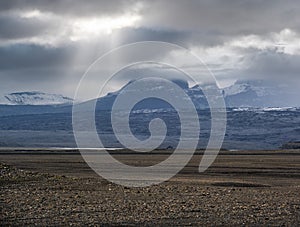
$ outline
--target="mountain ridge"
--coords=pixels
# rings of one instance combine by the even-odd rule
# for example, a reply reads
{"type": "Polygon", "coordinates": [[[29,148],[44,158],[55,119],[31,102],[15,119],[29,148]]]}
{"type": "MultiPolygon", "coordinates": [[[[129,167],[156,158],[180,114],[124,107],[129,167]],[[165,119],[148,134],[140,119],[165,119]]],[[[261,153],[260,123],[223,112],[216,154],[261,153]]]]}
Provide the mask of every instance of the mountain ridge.
{"type": "MultiPolygon", "coordinates": [[[[290,97],[297,97],[297,94],[292,90],[283,85],[279,85],[261,80],[239,80],[232,85],[219,90],[224,98],[227,107],[296,107],[300,106],[296,99],[294,100],[290,97]]],[[[5,94],[6,102],[1,105],[72,105],[74,100],[65,96],[57,94],[53,94],[37,91],[27,92],[17,92],[6,95],[5,94]]],[[[190,88],[187,81],[177,79],[177,80],[172,81],[184,90],[186,94],[190,97],[194,104],[196,109],[209,108],[209,106],[200,85],[195,85],[190,88]]],[[[132,80],[117,91],[107,93],[105,96],[97,98],[97,104],[96,109],[101,110],[110,110],[117,96],[124,91],[128,84],[133,82],[132,80]]],[[[137,104],[135,109],[159,109],[170,108],[170,105],[158,100],[158,99],[149,98],[137,104]]],[[[209,89],[209,85],[203,85],[204,89],[209,89]]],[[[160,86],[159,85],[156,89],[166,89],[160,86]]],[[[134,94],[134,89],[133,91],[128,91],[134,94]]],[[[167,89],[166,92],[170,92],[167,89]]],[[[90,102],[90,100],[85,102],[90,102]]]]}

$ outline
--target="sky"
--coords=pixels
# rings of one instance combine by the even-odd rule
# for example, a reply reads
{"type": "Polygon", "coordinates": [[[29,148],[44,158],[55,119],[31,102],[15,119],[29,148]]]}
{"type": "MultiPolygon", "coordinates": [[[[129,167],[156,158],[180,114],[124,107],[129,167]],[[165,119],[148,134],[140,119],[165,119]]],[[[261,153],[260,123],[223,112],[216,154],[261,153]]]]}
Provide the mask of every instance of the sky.
{"type": "MultiPolygon", "coordinates": [[[[25,0],[0,1],[0,97],[8,93],[22,91],[41,91],[61,94],[72,97],[81,78],[91,63],[107,52],[121,45],[142,41],[158,41],[169,42],[186,48],[201,58],[216,78],[220,87],[225,87],[233,84],[236,80],[259,79],[275,81],[279,83],[286,83],[296,86],[300,86],[300,5],[298,0],[288,0],[284,1],[274,0],[270,1],[260,0],[228,0],[184,1],[176,0],[164,1],[160,0],[146,1],[129,0],[125,1],[112,1],[92,0],[88,1],[70,0],[25,0]]],[[[183,67],[190,64],[178,56],[178,62],[183,67]]],[[[91,86],[96,86],[100,83],[104,83],[100,77],[97,82],[91,81],[91,86]]]]}

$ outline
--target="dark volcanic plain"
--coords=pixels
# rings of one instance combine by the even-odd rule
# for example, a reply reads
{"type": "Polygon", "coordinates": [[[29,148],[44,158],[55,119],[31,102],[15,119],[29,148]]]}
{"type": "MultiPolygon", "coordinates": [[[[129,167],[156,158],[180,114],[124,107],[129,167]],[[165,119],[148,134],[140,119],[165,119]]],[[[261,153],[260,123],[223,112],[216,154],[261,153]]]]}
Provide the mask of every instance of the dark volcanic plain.
{"type": "MultiPolygon", "coordinates": [[[[143,188],[128,188],[111,183],[101,178],[92,171],[83,160],[79,153],[75,151],[25,150],[1,149],[0,154],[0,207],[0,225],[36,225],[40,226],[83,225],[172,225],[220,225],[224,226],[243,225],[300,226],[300,150],[260,151],[223,151],[211,167],[204,173],[198,173],[198,166],[202,155],[195,155],[186,167],[178,174],[167,182],[161,184],[143,188]]],[[[168,154],[157,153],[149,155],[123,154],[116,152],[113,156],[126,164],[147,166],[158,162],[168,157],[168,154]]]]}

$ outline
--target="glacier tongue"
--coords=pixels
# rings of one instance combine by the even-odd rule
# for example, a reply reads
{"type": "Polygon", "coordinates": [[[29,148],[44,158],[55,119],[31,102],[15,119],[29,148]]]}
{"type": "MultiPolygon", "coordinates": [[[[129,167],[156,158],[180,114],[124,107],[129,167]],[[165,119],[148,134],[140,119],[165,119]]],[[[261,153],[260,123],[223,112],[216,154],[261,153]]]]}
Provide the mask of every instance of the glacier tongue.
{"type": "Polygon", "coordinates": [[[33,91],[35,92],[21,92],[11,93],[4,96],[8,102],[8,104],[15,105],[50,105],[67,104],[71,104],[73,101],[73,99],[57,94],[52,94],[41,92],[33,91]]]}

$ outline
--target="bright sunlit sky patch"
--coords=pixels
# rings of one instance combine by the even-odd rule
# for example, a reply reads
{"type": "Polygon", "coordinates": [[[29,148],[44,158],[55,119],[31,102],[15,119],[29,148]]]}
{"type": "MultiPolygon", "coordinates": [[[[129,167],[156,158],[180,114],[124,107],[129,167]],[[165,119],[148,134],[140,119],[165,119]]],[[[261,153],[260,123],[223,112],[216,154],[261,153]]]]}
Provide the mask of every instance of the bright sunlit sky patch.
{"type": "Polygon", "coordinates": [[[135,25],[136,21],[138,21],[140,17],[137,15],[122,15],[124,16],[114,17],[93,18],[85,19],[81,19],[77,20],[71,25],[73,28],[73,32],[74,34],[69,38],[72,40],[90,39],[91,36],[97,36],[105,34],[110,35],[114,30],[129,27],[131,27],[135,25]]]}
{"type": "MultiPolygon", "coordinates": [[[[16,91],[38,90],[59,93],[73,97],[78,82],[89,64],[106,52],[120,45],[140,41],[161,41],[174,43],[189,49],[203,60],[216,77],[221,87],[228,86],[237,80],[250,79],[282,80],[286,82],[299,83],[300,69],[300,5],[297,0],[277,1],[265,1],[253,0],[231,1],[212,0],[202,1],[166,1],[162,0],[146,1],[127,0],[123,1],[83,1],[75,0],[71,2],[66,0],[58,1],[11,1],[0,1],[0,95],[16,91]]],[[[193,67],[197,70],[202,70],[187,62],[179,55],[175,56],[179,65],[183,67],[193,67]]],[[[101,79],[95,83],[91,80],[91,86],[97,86],[101,79]]]]}

